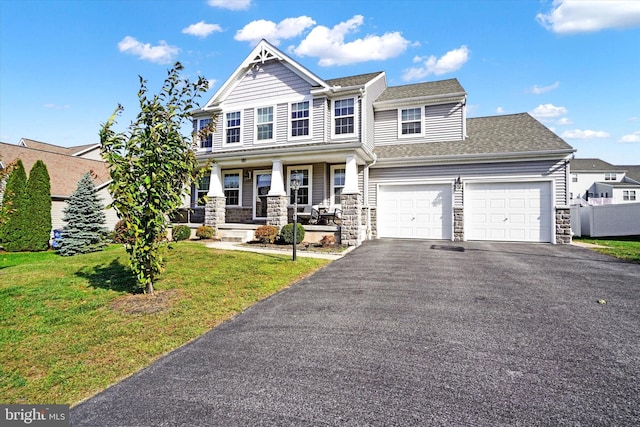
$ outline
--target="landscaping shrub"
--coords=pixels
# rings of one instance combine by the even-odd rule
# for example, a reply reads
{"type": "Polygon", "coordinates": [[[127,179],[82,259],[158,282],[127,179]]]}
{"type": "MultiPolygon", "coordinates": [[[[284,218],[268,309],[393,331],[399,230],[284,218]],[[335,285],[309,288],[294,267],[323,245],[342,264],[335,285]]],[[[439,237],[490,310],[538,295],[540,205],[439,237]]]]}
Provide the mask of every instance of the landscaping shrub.
{"type": "MultiPolygon", "coordinates": [[[[280,231],[280,238],[287,244],[292,244],[294,239],[293,234],[293,223],[289,223],[282,227],[280,231]]],[[[296,243],[298,244],[303,241],[305,235],[305,231],[303,226],[298,223],[296,231],[297,229],[296,243]]]]}
{"type": "Polygon", "coordinates": [[[203,225],[198,227],[195,234],[200,239],[212,239],[215,235],[215,229],[212,227],[203,225]]]}
{"type": "Polygon", "coordinates": [[[44,251],[49,249],[49,243],[52,227],[51,211],[52,205],[50,185],[50,177],[46,165],[41,160],[37,160],[30,170],[29,176],[26,187],[26,198],[28,208],[23,211],[22,214],[26,233],[21,241],[22,251],[44,251]]]}
{"type": "Polygon", "coordinates": [[[323,247],[331,247],[335,246],[336,242],[335,236],[331,235],[324,235],[320,241],[320,245],[323,247]]]}
{"type": "Polygon", "coordinates": [[[278,235],[278,229],[276,226],[268,225],[264,225],[257,228],[255,232],[255,238],[263,243],[269,243],[273,244],[278,235]]]}
{"type": "Polygon", "coordinates": [[[24,234],[28,232],[28,227],[24,226],[23,221],[23,211],[28,208],[26,197],[27,177],[25,169],[22,161],[18,159],[14,168],[8,177],[4,195],[3,202],[0,208],[0,241],[3,245],[4,249],[12,252],[19,251],[23,248],[20,243],[23,238],[24,234]]]}
{"type": "Polygon", "coordinates": [[[114,243],[125,244],[129,244],[129,245],[133,244],[134,240],[134,236],[130,232],[126,226],[126,224],[123,220],[119,220],[116,224],[112,233],[112,239],[114,243]]]}
{"type": "Polygon", "coordinates": [[[172,235],[172,239],[173,241],[177,241],[188,240],[191,236],[191,230],[188,226],[184,225],[178,225],[173,228],[172,235]]]}

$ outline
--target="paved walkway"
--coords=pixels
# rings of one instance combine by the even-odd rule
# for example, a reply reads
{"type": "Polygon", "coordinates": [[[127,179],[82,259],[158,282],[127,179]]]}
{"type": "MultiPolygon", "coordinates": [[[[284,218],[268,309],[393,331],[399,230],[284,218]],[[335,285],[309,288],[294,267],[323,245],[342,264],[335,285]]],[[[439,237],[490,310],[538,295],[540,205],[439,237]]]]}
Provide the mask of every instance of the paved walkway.
{"type": "Polygon", "coordinates": [[[72,409],[72,426],[321,426],[469,426],[640,425],[640,265],[625,263],[577,246],[535,244],[464,243],[380,240],[368,242],[291,287],[262,302],[127,379],[72,409]]]}
{"type": "MultiPolygon", "coordinates": [[[[207,247],[225,250],[234,250],[252,252],[286,255],[292,255],[292,246],[287,250],[280,250],[263,248],[255,246],[249,246],[238,243],[230,242],[211,242],[206,244],[207,247]]],[[[341,258],[347,253],[355,248],[351,247],[341,253],[334,254],[297,250],[297,257],[307,257],[334,260],[341,258]]]]}

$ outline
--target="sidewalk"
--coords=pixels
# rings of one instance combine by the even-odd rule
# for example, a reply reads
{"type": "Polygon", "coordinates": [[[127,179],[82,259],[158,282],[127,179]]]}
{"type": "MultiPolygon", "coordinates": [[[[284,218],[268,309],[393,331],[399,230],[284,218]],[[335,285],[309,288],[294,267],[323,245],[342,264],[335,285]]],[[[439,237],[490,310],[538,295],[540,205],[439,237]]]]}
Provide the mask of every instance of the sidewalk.
{"type": "MultiPolygon", "coordinates": [[[[240,243],[230,242],[211,242],[206,244],[206,247],[224,250],[236,250],[250,252],[275,254],[292,256],[292,246],[287,250],[266,249],[266,248],[246,246],[240,243]]],[[[354,249],[356,247],[350,247],[338,254],[332,254],[297,250],[297,257],[307,257],[334,260],[339,259],[354,249]]]]}

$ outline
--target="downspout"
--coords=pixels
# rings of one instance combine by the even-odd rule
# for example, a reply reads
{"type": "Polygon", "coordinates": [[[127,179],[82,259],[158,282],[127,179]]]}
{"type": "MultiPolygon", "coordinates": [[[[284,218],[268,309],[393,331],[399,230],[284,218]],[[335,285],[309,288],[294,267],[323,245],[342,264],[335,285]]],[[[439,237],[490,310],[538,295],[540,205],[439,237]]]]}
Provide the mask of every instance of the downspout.
{"type": "Polygon", "coordinates": [[[371,240],[372,236],[371,221],[371,207],[369,203],[369,169],[376,164],[377,160],[377,156],[375,156],[373,162],[365,166],[364,173],[364,178],[363,182],[364,188],[364,198],[366,202],[367,212],[367,228],[366,232],[367,236],[367,240],[371,240]]]}

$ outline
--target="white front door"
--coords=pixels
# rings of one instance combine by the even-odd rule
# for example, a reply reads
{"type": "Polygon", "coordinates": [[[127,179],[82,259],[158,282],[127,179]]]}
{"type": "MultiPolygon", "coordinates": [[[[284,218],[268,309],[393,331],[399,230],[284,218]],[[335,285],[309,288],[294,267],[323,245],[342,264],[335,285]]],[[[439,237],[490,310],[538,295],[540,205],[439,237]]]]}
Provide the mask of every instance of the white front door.
{"type": "Polygon", "coordinates": [[[378,237],[440,239],[452,239],[452,193],[450,184],[414,184],[412,185],[380,185],[378,190],[377,217],[377,223],[378,237]]]}
{"type": "Polygon", "coordinates": [[[258,171],[254,173],[254,211],[253,213],[254,219],[266,219],[267,215],[267,196],[271,187],[271,171],[258,171]]]}
{"type": "Polygon", "coordinates": [[[465,188],[464,201],[465,236],[466,240],[487,240],[537,242],[550,242],[552,238],[552,198],[550,182],[512,182],[508,183],[468,183],[465,188]]]}

